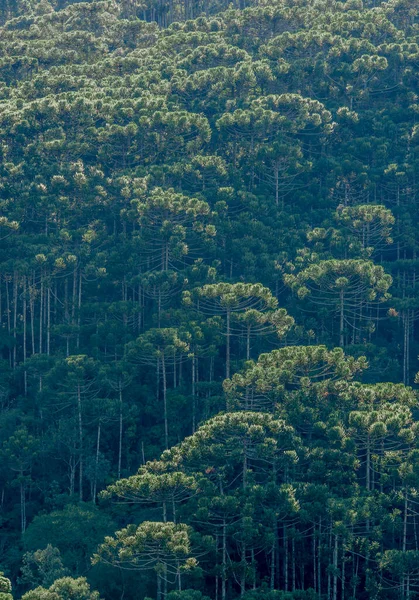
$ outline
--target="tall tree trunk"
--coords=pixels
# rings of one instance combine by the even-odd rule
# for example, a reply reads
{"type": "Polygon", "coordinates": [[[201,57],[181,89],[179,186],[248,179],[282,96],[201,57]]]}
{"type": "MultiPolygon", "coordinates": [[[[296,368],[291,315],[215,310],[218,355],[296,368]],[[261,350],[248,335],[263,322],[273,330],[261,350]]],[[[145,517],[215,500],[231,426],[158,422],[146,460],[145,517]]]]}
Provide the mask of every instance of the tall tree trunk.
{"type": "Polygon", "coordinates": [[[219,562],[219,535],[218,530],[215,535],[215,546],[216,566],[217,566],[215,578],[215,600],[219,600],[219,572],[218,568],[219,562]]]}
{"type": "Polygon", "coordinates": [[[182,582],[181,575],[180,564],[178,560],[177,563],[177,575],[176,573],[177,581],[178,585],[177,586],[179,592],[183,591],[182,590],[182,582]]]}
{"type": "Polygon", "coordinates": [[[161,600],[162,598],[162,594],[161,577],[160,573],[157,573],[157,600],[161,600]]]}
{"type": "Polygon", "coordinates": [[[82,412],[81,387],[78,383],[77,390],[77,396],[78,418],[79,440],[79,454],[80,452],[79,461],[79,498],[81,502],[83,499],[83,435],[82,412]]]}
{"type": "Polygon", "coordinates": [[[338,537],[335,533],[334,539],[333,560],[333,593],[332,600],[337,600],[337,590],[338,574],[337,569],[338,571],[338,537]]]}
{"type": "Polygon", "coordinates": [[[289,588],[288,583],[288,544],[287,529],[285,523],[283,526],[283,535],[284,557],[283,567],[284,581],[284,591],[288,591],[289,588]]]}
{"type": "Polygon", "coordinates": [[[405,488],[404,499],[404,506],[403,527],[403,535],[402,548],[403,552],[406,552],[407,544],[407,536],[408,514],[408,495],[407,488],[405,488]]]}
{"type": "Polygon", "coordinates": [[[227,535],[226,528],[227,530],[226,520],[224,516],[222,527],[222,587],[221,600],[226,600],[226,585],[227,575],[226,571],[227,559],[227,535]]]}
{"type": "Polygon", "coordinates": [[[345,600],[345,580],[346,576],[345,571],[345,549],[343,541],[342,542],[342,558],[341,579],[341,600],[345,600]]]}
{"type": "Polygon", "coordinates": [[[18,274],[14,271],[13,280],[13,336],[14,340],[13,351],[13,368],[17,367],[16,366],[17,358],[17,320],[18,298],[18,274]]]}
{"type": "Polygon", "coordinates": [[[231,312],[228,308],[226,316],[226,379],[230,379],[230,348],[231,328],[230,324],[231,318],[231,312]]]}
{"type": "Polygon", "coordinates": [[[195,354],[195,348],[194,351],[192,355],[192,364],[191,368],[192,372],[192,433],[195,433],[196,427],[196,377],[195,354]]]}
{"type": "MultiPolygon", "coordinates": [[[[332,582],[330,570],[328,570],[327,575],[327,600],[331,600],[332,582]]],[[[330,521],[329,527],[330,525],[330,529],[328,537],[328,556],[329,568],[330,566],[330,560],[332,545],[332,524],[330,521]]]]}
{"type": "Polygon", "coordinates": [[[76,303],[77,291],[78,271],[77,266],[76,266],[73,273],[73,284],[72,295],[71,316],[71,320],[73,325],[75,325],[75,319],[76,303]]]}
{"type": "Polygon", "coordinates": [[[252,573],[252,590],[256,590],[256,573],[257,567],[255,559],[255,551],[253,547],[251,549],[251,553],[252,573]]]}
{"type": "Polygon", "coordinates": [[[317,570],[318,590],[320,596],[322,594],[322,590],[321,569],[321,519],[319,523],[318,534],[318,543],[317,564],[317,570]]]}
{"type": "Polygon", "coordinates": [[[71,497],[74,495],[75,491],[75,480],[76,462],[73,453],[70,457],[69,466],[70,471],[69,475],[70,483],[70,487],[69,491],[71,497]]]}
{"type": "Polygon", "coordinates": [[[369,433],[367,438],[366,455],[366,489],[369,491],[371,488],[371,443],[369,433]]]}
{"type": "Polygon", "coordinates": [[[30,310],[31,332],[31,349],[32,347],[31,355],[35,354],[35,326],[34,322],[35,316],[34,317],[35,310],[35,306],[34,291],[33,287],[29,285],[29,306],[30,310]]]}
{"type": "Polygon", "coordinates": [[[343,348],[344,346],[344,292],[342,289],[340,292],[340,347],[343,348]]]}
{"type": "Polygon", "coordinates": [[[243,541],[241,547],[241,563],[242,563],[241,567],[240,588],[240,597],[243,597],[245,593],[246,589],[246,571],[247,567],[246,554],[246,545],[245,541],[243,541]]]}
{"type": "Polygon", "coordinates": [[[101,421],[99,417],[97,432],[96,454],[95,459],[95,465],[94,482],[93,489],[92,500],[94,504],[96,503],[97,491],[97,484],[98,472],[100,452],[101,425],[101,421]]]}
{"type": "Polygon", "coordinates": [[[121,477],[122,451],[122,446],[123,424],[123,406],[122,385],[120,381],[119,384],[119,434],[118,457],[118,478],[119,480],[121,477]]]}
{"type": "Polygon", "coordinates": [[[47,347],[46,351],[48,356],[50,355],[50,351],[51,329],[51,290],[50,286],[48,286],[47,293],[47,347]]]}
{"type": "MultiPolygon", "coordinates": [[[[10,337],[11,331],[11,312],[10,301],[9,284],[9,280],[8,276],[5,277],[6,295],[6,304],[7,320],[7,324],[8,334],[10,337]]],[[[10,366],[12,366],[12,354],[9,347],[9,358],[10,366]]]]}
{"type": "Polygon", "coordinates": [[[276,559],[276,541],[274,538],[272,545],[270,555],[271,553],[271,558],[270,579],[270,589],[273,590],[275,589],[275,581],[276,559]]]}
{"type": "Polygon", "coordinates": [[[78,287],[78,291],[77,314],[77,330],[76,345],[77,349],[79,349],[80,343],[80,332],[81,316],[81,312],[82,290],[82,269],[80,269],[79,274],[78,287]]]}
{"type": "Polygon", "coordinates": [[[409,385],[409,380],[410,348],[410,336],[411,314],[411,310],[407,309],[402,312],[403,332],[403,382],[405,385],[409,385]]]}
{"type": "MultiPolygon", "coordinates": [[[[26,276],[24,276],[23,281],[23,352],[24,374],[23,372],[24,378],[24,392],[25,398],[27,395],[27,371],[25,366],[27,358],[27,297],[26,295],[27,293],[26,276]]],[[[1,308],[0,313],[1,315],[1,308]]]]}
{"type": "Polygon", "coordinates": [[[313,588],[316,594],[317,592],[318,594],[317,577],[316,556],[316,528],[315,523],[313,528],[312,545],[312,556],[313,566],[312,564],[313,572],[313,588]]]}
{"type": "Polygon", "coordinates": [[[164,430],[165,448],[168,449],[168,424],[167,401],[167,384],[166,371],[165,356],[164,351],[161,356],[162,373],[163,385],[163,393],[164,415],[164,430]]]}
{"type": "Polygon", "coordinates": [[[22,534],[25,533],[26,529],[26,493],[24,483],[22,480],[23,478],[23,474],[21,471],[20,475],[21,479],[20,486],[20,496],[21,518],[21,530],[22,534]]]}
{"type": "Polygon", "coordinates": [[[43,272],[41,272],[40,296],[40,301],[39,314],[40,312],[39,321],[39,353],[42,354],[43,350],[43,322],[44,314],[43,316],[44,304],[44,287],[43,272]]]}

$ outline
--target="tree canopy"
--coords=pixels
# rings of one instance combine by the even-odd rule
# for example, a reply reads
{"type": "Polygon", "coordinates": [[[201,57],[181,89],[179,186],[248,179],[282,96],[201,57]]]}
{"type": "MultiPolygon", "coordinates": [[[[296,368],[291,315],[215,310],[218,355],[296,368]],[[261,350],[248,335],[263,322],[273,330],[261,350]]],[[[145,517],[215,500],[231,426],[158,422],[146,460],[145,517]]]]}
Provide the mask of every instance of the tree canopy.
{"type": "Polygon", "coordinates": [[[419,4],[403,0],[0,0],[0,570],[0,600],[18,597],[27,600],[236,600],[414,600],[419,598],[417,510],[419,482],[418,410],[419,302],[418,170],[419,166],[419,4]]]}

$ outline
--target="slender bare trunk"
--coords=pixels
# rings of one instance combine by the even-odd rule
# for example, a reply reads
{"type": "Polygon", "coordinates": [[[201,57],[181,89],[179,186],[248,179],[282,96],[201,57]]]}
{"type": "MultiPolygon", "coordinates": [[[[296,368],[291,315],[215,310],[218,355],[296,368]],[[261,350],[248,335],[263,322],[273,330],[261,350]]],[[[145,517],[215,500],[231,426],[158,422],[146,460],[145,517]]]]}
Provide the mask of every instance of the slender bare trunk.
{"type": "Polygon", "coordinates": [[[43,350],[43,322],[44,314],[43,316],[44,302],[44,288],[43,273],[41,273],[40,295],[39,320],[39,353],[42,354],[43,350]]]}
{"type": "Polygon", "coordinates": [[[162,371],[163,387],[163,393],[164,415],[164,428],[165,444],[165,448],[168,449],[168,423],[167,400],[167,386],[166,371],[165,356],[163,351],[161,358],[162,371]]]}
{"type": "Polygon", "coordinates": [[[119,386],[119,436],[118,459],[118,479],[122,478],[121,477],[122,451],[122,446],[123,424],[123,407],[122,386],[120,381],[119,386]]]}
{"type": "MultiPolygon", "coordinates": [[[[5,278],[6,292],[6,303],[7,321],[8,333],[10,337],[11,331],[11,320],[10,313],[11,315],[10,303],[9,282],[7,277],[5,278]]],[[[12,365],[12,354],[9,347],[9,363],[11,367],[12,365]]]]}
{"type": "Polygon", "coordinates": [[[14,272],[13,281],[13,336],[14,340],[13,351],[13,368],[17,367],[16,366],[17,358],[17,325],[18,291],[18,276],[16,272],[14,272]]]}
{"type": "Polygon", "coordinates": [[[69,492],[70,490],[70,496],[73,496],[75,492],[75,476],[76,466],[75,459],[74,455],[71,455],[69,463],[69,467],[70,471],[69,475],[70,483],[70,487],[69,492]]]}
{"type": "Polygon", "coordinates": [[[227,321],[226,326],[226,378],[229,379],[230,377],[230,345],[231,329],[230,324],[231,318],[231,314],[230,310],[227,310],[226,321],[227,321]]]}
{"type": "Polygon", "coordinates": [[[51,291],[50,286],[48,286],[47,293],[47,354],[49,357],[50,353],[50,349],[51,329],[51,291]]]}
{"type": "Polygon", "coordinates": [[[30,310],[31,332],[31,339],[32,355],[35,354],[35,335],[34,316],[35,308],[34,303],[35,305],[34,294],[34,290],[29,285],[29,306],[30,310]]]}
{"type": "Polygon", "coordinates": [[[80,384],[78,384],[77,389],[77,395],[78,417],[79,439],[79,450],[80,454],[79,459],[79,498],[81,502],[83,499],[83,436],[82,413],[81,388],[80,384]]]}
{"type": "Polygon", "coordinates": [[[273,590],[275,589],[275,580],[276,558],[276,540],[273,540],[272,546],[271,549],[271,558],[270,579],[270,589],[273,590]]]}
{"type": "Polygon", "coordinates": [[[226,571],[227,559],[227,544],[226,521],[225,516],[223,520],[222,531],[222,587],[221,600],[226,600],[226,587],[227,575],[226,571]]]}
{"type": "Polygon", "coordinates": [[[333,560],[333,600],[337,600],[337,589],[338,575],[337,571],[338,565],[338,537],[335,533],[334,539],[333,560]]]}
{"type": "Polygon", "coordinates": [[[313,528],[312,545],[312,549],[313,571],[313,588],[316,594],[318,592],[317,583],[317,579],[316,558],[316,527],[315,524],[313,528]]]}
{"type": "MultiPolygon", "coordinates": [[[[23,279],[23,361],[24,365],[25,365],[27,358],[27,299],[26,295],[27,291],[26,284],[26,275],[23,279]]],[[[27,396],[27,374],[26,367],[24,366],[24,395],[27,396]]]]}
{"type": "Polygon", "coordinates": [[[161,582],[161,577],[160,573],[157,573],[157,600],[161,600],[162,596],[162,592],[161,587],[162,589],[161,582]]]}
{"type": "Polygon", "coordinates": [[[283,565],[284,577],[284,591],[288,591],[289,586],[288,585],[288,544],[287,529],[285,523],[283,526],[283,534],[284,556],[284,561],[283,565]]]}
{"type": "MultiPolygon", "coordinates": [[[[21,517],[21,530],[22,534],[25,533],[26,529],[26,492],[23,481],[20,484],[20,495],[21,517]]],[[[21,478],[23,478],[23,473],[21,473],[21,478]]]]}
{"type": "Polygon", "coordinates": [[[318,590],[320,596],[322,592],[321,568],[321,519],[319,523],[318,533],[319,537],[318,542],[317,565],[317,572],[318,590]]]}
{"type": "Polygon", "coordinates": [[[92,500],[94,504],[96,503],[97,491],[97,484],[98,472],[100,452],[101,425],[101,422],[100,417],[98,422],[97,437],[96,452],[95,463],[95,467],[94,482],[93,489],[92,500]]]}
{"type": "Polygon", "coordinates": [[[406,552],[407,544],[407,535],[408,513],[408,496],[407,489],[405,489],[404,507],[403,528],[403,539],[402,546],[403,552],[406,552]]]}
{"type": "Polygon", "coordinates": [[[192,356],[192,412],[192,433],[194,433],[196,429],[196,378],[195,355],[195,351],[192,356]]]}
{"type": "Polygon", "coordinates": [[[341,600],[345,600],[345,576],[346,578],[345,571],[345,550],[343,542],[342,543],[342,558],[341,579],[341,600]]]}
{"type": "Polygon", "coordinates": [[[79,349],[80,343],[80,332],[81,316],[81,312],[82,290],[82,270],[80,268],[79,274],[78,287],[78,291],[77,314],[77,332],[76,345],[77,349],[79,349]]]}
{"type": "Polygon", "coordinates": [[[78,270],[76,266],[75,269],[73,273],[73,284],[72,295],[71,316],[72,323],[74,326],[75,322],[76,299],[77,291],[77,279],[78,270]]]}

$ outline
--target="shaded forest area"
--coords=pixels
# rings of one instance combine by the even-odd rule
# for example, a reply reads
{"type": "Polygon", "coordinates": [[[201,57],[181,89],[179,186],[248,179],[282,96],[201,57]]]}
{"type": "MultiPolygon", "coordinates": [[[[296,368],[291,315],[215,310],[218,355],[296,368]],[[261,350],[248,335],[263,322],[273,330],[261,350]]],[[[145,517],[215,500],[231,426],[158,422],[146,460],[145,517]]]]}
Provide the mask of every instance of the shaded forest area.
{"type": "Polygon", "coordinates": [[[419,404],[415,387],[419,350],[419,189],[419,5],[411,0],[251,0],[134,0],[69,3],[64,0],[0,0],[0,524],[0,598],[34,600],[338,600],[414,600],[419,597],[419,404]]]}

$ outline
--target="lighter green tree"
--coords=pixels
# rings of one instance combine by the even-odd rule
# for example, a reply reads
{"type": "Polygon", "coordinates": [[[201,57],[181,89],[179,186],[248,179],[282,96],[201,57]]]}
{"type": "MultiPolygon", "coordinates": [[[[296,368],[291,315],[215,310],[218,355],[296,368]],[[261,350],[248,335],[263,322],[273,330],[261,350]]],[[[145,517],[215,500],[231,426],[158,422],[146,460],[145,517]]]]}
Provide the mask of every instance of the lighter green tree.
{"type": "Polygon", "coordinates": [[[386,273],[382,267],[370,261],[360,260],[336,260],[332,259],[313,264],[304,269],[297,274],[285,274],[284,279],[285,283],[294,291],[300,299],[305,299],[317,307],[328,307],[338,318],[339,326],[339,344],[342,348],[345,344],[345,328],[354,329],[360,323],[366,320],[373,326],[371,309],[378,306],[389,298],[388,291],[392,282],[391,276],[386,273]]]}

